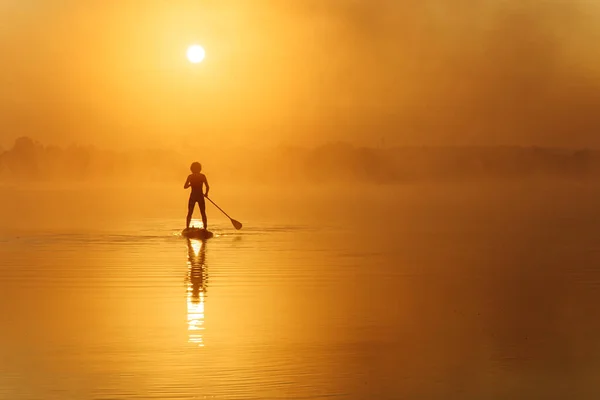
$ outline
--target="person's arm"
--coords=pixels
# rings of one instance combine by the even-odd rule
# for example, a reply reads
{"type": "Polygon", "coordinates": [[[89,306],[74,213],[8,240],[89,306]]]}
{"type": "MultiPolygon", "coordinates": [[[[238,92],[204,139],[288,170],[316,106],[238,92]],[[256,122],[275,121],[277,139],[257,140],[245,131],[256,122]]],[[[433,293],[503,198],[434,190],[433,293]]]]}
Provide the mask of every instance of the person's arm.
{"type": "Polygon", "coordinates": [[[209,189],[210,189],[207,178],[206,177],[205,175],[204,181],[206,188],[204,196],[207,197],[208,197],[209,189]]]}
{"type": "Polygon", "coordinates": [[[184,185],[184,189],[185,189],[189,188],[191,184],[190,181],[190,177],[189,175],[184,185]]]}

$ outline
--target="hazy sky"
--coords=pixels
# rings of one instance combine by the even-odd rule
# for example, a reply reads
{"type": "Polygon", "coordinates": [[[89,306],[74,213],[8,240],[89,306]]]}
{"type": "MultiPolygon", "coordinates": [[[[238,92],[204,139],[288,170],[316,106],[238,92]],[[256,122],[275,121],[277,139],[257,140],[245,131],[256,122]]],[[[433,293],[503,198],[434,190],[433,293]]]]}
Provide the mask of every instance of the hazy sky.
{"type": "Polygon", "coordinates": [[[113,146],[117,143],[180,144],[191,139],[215,145],[235,143],[315,143],[331,140],[346,140],[362,144],[377,144],[384,136],[387,144],[524,144],[586,146],[600,146],[600,13],[596,2],[580,0],[560,1],[498,0],[443,1],[439,0],[204,0],[184,1],[132,0],[0,0],[0,145],[7,147],[16,136],[28,135],[44,142],[67,143],[73,141],[113,146]],[[187,46],[196,42],[206,47],[206,62],[193,66],[184,58],[187,46]]]}

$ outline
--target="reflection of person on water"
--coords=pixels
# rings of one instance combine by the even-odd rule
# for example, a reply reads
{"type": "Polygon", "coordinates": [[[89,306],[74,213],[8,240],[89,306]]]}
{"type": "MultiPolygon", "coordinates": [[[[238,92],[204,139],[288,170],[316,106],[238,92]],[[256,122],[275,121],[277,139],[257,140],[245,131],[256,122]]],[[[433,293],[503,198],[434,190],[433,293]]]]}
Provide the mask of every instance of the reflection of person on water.
{"type": "Polygon", "coordinates": [[[205,300],[208,280],[205,262],[206,240],[187,239],[188,251],[188,273],[186,279],[186,292],[188,341],[199,346],[204,346],[205,300]]]}
{"type": "Polygon", "coordinates": [[[194,303],[198,303],[200,300],[200,293],[206,293],[207,287],[207,275],[205,262],[206,248],[206,240],[187,239],[188,249],[188,257],[189,273],[188,277],[190,284],[190,288],[188,289],[191,299],[194,303]]]}
{"type": "Polygon", "coordinates": [[[190,168],[192,174],[189,175],[184,186],[184,190],[190,187],[192,188],[188,203],[188,212],[186,220],[186,229],[189,229],[192,216],[196,204],[197,202],[200,209],[204,229],[208,229],[207,224],[207,219],[205,209],[205,202],[204,197],[209,195],[209,185],[206,176],[201,173],[202,167],[199,162],[193,162],[190,168]],[[202,190],[204,185],[206,188],[205,192],[202,190]]]}

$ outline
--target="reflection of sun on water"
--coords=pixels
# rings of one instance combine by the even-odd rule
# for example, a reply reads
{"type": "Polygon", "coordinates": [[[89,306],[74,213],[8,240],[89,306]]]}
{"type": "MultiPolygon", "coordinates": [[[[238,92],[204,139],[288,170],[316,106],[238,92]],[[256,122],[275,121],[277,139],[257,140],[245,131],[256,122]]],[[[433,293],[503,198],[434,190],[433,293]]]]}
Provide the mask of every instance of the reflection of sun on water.
{"type": "MultiPolygon", "coordinates": [[[[194,240],[190,240],[191,244],[194,254],[195,257],[198,257],[202,248],[203,244],[200,240],[192,239],[194,240]]],[[[190,267],[192,267],[192,265],[190,262],[190,267]]]]}
{"type": "MultiPolygon", "coordinates": [[[[193,218],[190,223],[190,227],[204,228],[201,220],[199,219],[193,218]]],[[[198,254],[199,253],[196,253],[196,257],[198,254]]]]}
{"type": "Polygon", "coordinates": [[[187,309],[188,315],[188,341],[203,347],[204,345],[203,339],[204,323],[204,293],[200,293],[198,301],[192,298],[191,290],[188,289],[187,309]]]}
{"type": "Polygon", "coordinates": [[[186,292],[187,308],[188,338],[189,343],[192,343],[202,347],[204,346],[204,340],[203,336],[205,315],[204,308],[205,293],[204,276],[205,275],[204,266],[203,242],[199,240],[189,240],[189,247],[188,274],[189,278],[186,292]]]}

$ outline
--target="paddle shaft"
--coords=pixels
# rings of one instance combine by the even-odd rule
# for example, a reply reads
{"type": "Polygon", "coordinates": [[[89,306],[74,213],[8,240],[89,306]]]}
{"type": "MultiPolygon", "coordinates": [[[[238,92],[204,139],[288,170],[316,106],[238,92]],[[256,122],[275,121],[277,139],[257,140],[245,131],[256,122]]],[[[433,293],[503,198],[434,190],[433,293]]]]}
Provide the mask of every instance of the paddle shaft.
{"type": "Polygon", "coordinates": [[[222,209],[213,201],[207,196],[204,196],[216,207],[225,215],[231,220],[234,220],[222,209]]]}

